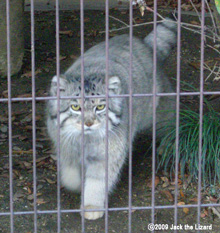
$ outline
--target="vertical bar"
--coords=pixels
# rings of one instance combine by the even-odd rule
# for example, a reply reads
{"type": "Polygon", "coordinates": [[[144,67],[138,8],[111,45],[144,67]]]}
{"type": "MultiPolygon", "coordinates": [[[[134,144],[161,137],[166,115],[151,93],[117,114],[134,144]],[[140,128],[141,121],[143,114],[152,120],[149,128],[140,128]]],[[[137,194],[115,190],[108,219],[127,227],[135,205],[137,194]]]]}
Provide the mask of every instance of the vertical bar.
{"type": "Polygon", "coordinates": [[[154,220],[155,210],[155,170],[156,144],[156,83],[157,65],[157,27],[157,0],[154,0],[154,22],[153,26],[154,34],[153,56],[153,120],[152,145],[152,215],[151,217],[153,225],[155,220],[155,218],[154,220]]]}
{"type": "Polygon", "coordinates": [[[7,70],[8,90],[8,116],[9,140],[9,179],[10,185],[9,183],[10,191],[10,221],[11,233],[15,232],[14,231],[14,218],[13,199],[13,171],[12,146],[12,114],[11,87],[11,62],[10,57],[11,53],[10,46],[10,4],[9,0],[6,0],[6,14],[7,34],[7,70]]]}
{"type": "Polygon", "coordinates": [[[202,127],[203,119],[203,90],[203,85],[204,81],[203,79],[204,73],[203,69],[204,59],[204,40],[205,36],[204,34],[205,12],[205,0],[202,0],[201,17],[201,55],[200,60],[201,58],[200,67],[200,115],[199,124],[200,122],[199,131],[199,165],[198,184],[198,210],[197,223],[200,224],[201,203],[201,172],[202,154],[202,137],[203,125],[202,127]]]}
{"type": "MultiPolygon", "coordinates": [[[[177,93],[176,100],[176,152],[175,171],[175,198],[174,203],[175,207],[174,212],[174,225],[177,225],[178,219],[178,210],[177,206],[178,200],[178,174],[179,154],[179,122],[180,102],[180,65],[181,59],[180,61],[181,49],[181,0],[178,0],[178,12],[177,38],[177,74],[176,93],[177,93]]],[[[176,229],[175,232],[177,232],[176,229]]]]}
{"type": "Polygon", "coordinates": [[[81,104],[82,102],[81,107],[82,121],[81,119],[82,125],[81,146],[81,150],[82,162],[81,167],[82,165],[81,174],[81,178],[82,176],[81,183],[81,206],[82,210],[81,214],[82,216],[81,220],[82,228],[82,232],[85,232],[85,223],[84,212],[85,208],[84,203],[84,171],[85,163],[84,158],[85,160],[84,151],[84,98],[85,100],[84,93],[84,1],[82,0],[80,0],[80,21],[81,45],[81,104]]]}
{"type": "Polygon", "coordinates": [[[128,205],[129,209],[128,222],[128,232],[130,233],[132,232],[131,228],[132,218],[132,175],[132,122],[133,108],[132,103],[133,105],[132,90],[132,60],[133,52],[132,54],[133,44],[133,2],[134,1],[130,0],[129,11],[129,47],[130,51],[129,68],[129,196],[128,205]]]}
{"type": "Polygon", "coordinates": [[[35,44],[34,39],[35,41],[34,31],[35,27],[34,22],[34,0],[31,0],[31,53],[32,73],[32,134],[33,146],[32,144],[33,152],[33,183],[34,209],[34,232],[36,233],[37,231],[37,204],[36,197],[37,199],[36,190],[36,182],[37,184],[36,177],[36,104],[35,81],[35,44]]]}
{"type": "Polygon", "coordinates": [[[108,130],[108,117],[109,99],[109,90],[108,85],[109,67],[109,0],[106,0],[105,10],[106,14],[106,18],[105,19],[106,23],[105,28],[106,33],[105,36],[105,40],[106,44],[105,48],[106,58],[105,56],[106,62],[106,78],[105,76],[106,82],[106,124],[106,130],[105,149],[105,232],[107,233],[108,231],[108,135],[109,137],[108,130]]]}
{"type": "Polygon", "coordinates": [[[57,130],[58,128],[57,133],[57,157],[57,232],[59,233],[61,230],[61,216],[60,193],[60,50],[59,31],[59,0],[56,0],[56,65],[57,85],[57,130]]]}

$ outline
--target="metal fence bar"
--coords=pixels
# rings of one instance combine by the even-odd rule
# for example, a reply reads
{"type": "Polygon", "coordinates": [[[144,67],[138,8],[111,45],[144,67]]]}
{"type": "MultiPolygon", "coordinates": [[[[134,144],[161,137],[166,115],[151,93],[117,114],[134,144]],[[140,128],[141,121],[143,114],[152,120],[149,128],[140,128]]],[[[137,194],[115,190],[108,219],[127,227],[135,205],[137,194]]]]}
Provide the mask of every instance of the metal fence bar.
{"type": "Polygon", "coordinates": [[[31,67],[32,79],[32,137],[33,161],[33,194],[34,200],[33,198],[34,210],[34,232],[37,233],[37,185],[36,166],[36,102],[35,98],[36,98],[35,78],[35,36],[34,32],[35,28],[34,17],[34,0],[31,0],[31,63],[32,69],[31,67]]]}
{"type": "MultiPolygon", "coordinates": [[[[11,98],[11,101],[14,102],[28,101],[32,101],[32,97],[21,97],[19,98],[11,98]]],[[[179,92],[180,96],[199,96],[200,94],[200,92],[179,92]]],[[[36,97],[35,99],[36,101],[55,100],[57,99],[57,97],[49,96],[47,97],[36,97]]],[[[204,95],[220,95],[220,91],[203,91],[204,95]]],[[[122,98],[126,97],[129,98],[129,94],[121,94],[119,95],[109,95],[109,98],[122,98]]],[[[177,93],[156,93],[156,96],[177,96],[177,93]]],[[[152,94],[132,94],[132,97],[151,97],[154,95],[152,94]]],[[[61,96],[60,99],[81,99],[81,97],[77,96],[61,96]]],[[[85,96],[84,98],[88,99],[89,98],[105,98],[105,95],[101,95],[97,96],[95,95],[93,96],[85,96]]],[[[8,102],[9,99],[7,98],[0,98],[0,102],[8,102]]]]}
{"type": "Polygon", "coordinates": [[[131,211],[132,205],[132,121],[133,109],[132,86],[132,60],[133,52],[132,54],[133,46],[133,9],[132,0],[130,0],[129,11],[129,45],[130,49],[129,68],[129,193],[128,208],[129,206],[128,225],[128,231],[129,233],[133,231],[131,229],[132,217],[132,209],[131,211]]]}
{"type": "MultiPolygon", "coordinates": [[[[181,0],[178,0],[178,11],[177,37],[177,74],[176,93],[177,93],[176,98],[176,152],[175,171],[175,198],[174,203],[175,207],[174,212],[174,225],[178,226],[177,225],[178,221],[178,210],[177,206],[178,200],[178,175],[179,155],[179,127],[180,121],[179,123],[180,113],[180,65],[181,61],[180,57],[181,53],[181,0]]],[[[174,231],[177,232],[177,230],[174,231]]]]}
{"type": "Polygon", "coordinates": [[[105,19],[106,24],[105,27],[105,47],[106,71],[105,75],[106,85],[105,89],[106,95],[106,127],[105,150],[105,232],[108,233],[108,182],[109,184],[108,177],[108,173],[109,175],[108,168],[109,161],[108,154],[109,156],[108,150],[109,146],[109,134],[108,129],[109,129],[108,125],[109,117],[108,119],[109,109],[109,84],[108,80],[109,76],[109,0],[106,0],[105,11],[106,16],[105,19]]]}
{"type": "Polygon", "coordinates": [[[59,0],[56,0],[56,9],[55,13],[56,27],[56,65],[57,85],[57,130],[57,175],[57,232],[59,233],[61,230],[61,207],[60,198],[61,194],[60,187],[61,189],[60,180],[60,49],[59,30],[60,27],[59,22],[59,0]]]}
{"type": "Polygon", "coordinates": [[[153,101],[153,121],[152,140],[152,190],[151,188],[152,193],[151,206],[152,206],[151,219],[152,224],[154,224],[155,220],[155,183],[156,163],[156,85],[157,65],[157,0],[154,0],[154,13],[153,17],[154,21],[153,26],[154,33],[153,54],[153,91],[152,89],[153,97],[152,95],[153,101]]]}
{"type": "MultiPolygon", "coordinates": [[[[175,204],[173,205],[155,205],[154,209],[175,209],[175,204]]],[[[13,211],[14,215],[30,215],[34,214],[34,211],[13,211]]],[[[116,207],[114,208],[108,208],[108,210],[113,212],[116,211],[129,211],[129,207],[120,207],[116,208],[116,207]]],[[[37,214],[55,214],[59,211],[55,210],[45,210],[43,211],[39,210],[38,209],[37,214]]],[[[181,209],[182,208],[197,208],[198,206],[198,204],[189,204],[185,205],[178,205],[177,207],[181,209]]],[[[61,210],[61,213],[79,213],[82,211],[79,209],[69,209],[64,210],[61,210]]],[[[152,210],[152,206],[143,206],[141,207],[132,207],[131,210],[152,210]]],[[[220,204],[215,204],[210,203],[208,204],[202,204],[199,206],[204,207],[220,207],[220,204]]],[[[1,211],[0,216],[9,216],[12,214],[9,212],[2,212],[1,211]]],[[[88,211],[105,211],[105,208],[101,209],[91,209],[88,211]]],[[[85,212],[87,211],[86,209],[85,212]]]]}
{"type": "Polygon", "coordinates": [[[200,122],[199,129],[199,161],[198,168],[199,166],[198,183],[198,208],[197,223],[200,224],[201,206],[201,188],[202,168],[202,159],[202,141],[203,121],[203,113],[204,89],[203,91],[204,85],[204,72],[203,68],[204,60],[204,42],[205,36],[204,38],[205,30],[204,32],[205,22],[205,0],[202,0],[201,15],[201,53],[200,60],[201,58],[200,67],[200,109],[199,111],[200,115],[199,124],[200,122]]]}
{"type": "Polygon", "coordinates": [[[82,120],[81,118],[82,125],[81,144],[81,154],[82,158],[81,163],[82,161],[81,168],[82,168],[81,173],[81,213],[82,217],[81,218],[82,232],[85,232],[85,220],[84,215],[85,211],[84,200],[84,179],[85,181],[84,172],[85,166],[84,143],[84,101],[85,97],[84,90],[84,1],[82,0],[80,0],[80,32],[81,38],[80,36],[81,52],[81,112],[82,120]]]}
{"type": "Polygon", "coordinates": [[[8,92],[8,132],[9,154],[9,179],[10,185],[9,183],[10,191],[10,221],[11,233],[15,232],[14,231],[14,216],[13,197],[13,168],[12,149],[12,114],[11,87],[11,61],[10,57],[11,57],[10,37],[10,1],[8,0],[6,0],[6,14],[7,34],[7,72],[8,92]]]}
{"type": "Polygon", "coordinates": [[[133,110],[133,99],[132,94],[133,90],[132,85],[133,80],[132,77],[132,69],[133,65],[132,61],[133,53],[133,2],[134,1],[130,0],[129,11],[129,42],[130,52],[129,50],[130,55],[129,62],[129,190],[128,194],[129,194],[128,206],[129,210],[128,221],[128,232],[131,233],[132,231],[131,227],[132,223],[132,130],[133,126],[132,122],[133,110]]]}

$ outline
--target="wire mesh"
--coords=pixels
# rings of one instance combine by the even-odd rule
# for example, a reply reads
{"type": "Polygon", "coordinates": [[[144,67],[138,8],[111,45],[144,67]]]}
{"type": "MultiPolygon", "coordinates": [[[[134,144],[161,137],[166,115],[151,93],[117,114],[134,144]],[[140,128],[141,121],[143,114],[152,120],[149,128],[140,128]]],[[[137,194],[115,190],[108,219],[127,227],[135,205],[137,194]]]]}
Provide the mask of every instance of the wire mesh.
{"type": "MultiPolygon", "coordinates": [[[[129,37],[130,41],[129,80],[129,93],[120,95],[109,96],[108,82],[109,68],[109,1],[107,0],[105,9],[106,17],[106,33],[105,38],[106,44],[105,48],[106,56],[106,95],[100,96],[85,96],[84,91],[84,5],[83,0],[80,0],[80,23],[81,53],[81,96],[72,96],[60,97],[59,79],[58,77],[57,97],[36,97],[35,78],[35,34],[34,1],[31,0],[31,56],[32,78],[32,97],[11,98],[11,67],[10,56],[11,52],[10,45],[10,7],[9,0],[6,0],[7,22],[7,43],[8,85],[8,98],[0,98],[0,103],[8,103],[8,124],[9,134],[8,138],[9,146],[10,210],[9,212],[0,212],[0,216],[10,216],[10,231],[14,233],[14,215],[34,215],[34,232],[38,231],[37,222],[38,215],[47,214],[57,214],[57,232],[61,232],[61,222],[62,214],[67,213],[81,213],[82,232],[85,232],[85,220],[84,215],[85,211],[84,200],[84,145],[84,106],[82,103],[82,134],[81,143],[82,169],[81,173],[82,177],[81,193],[82,191],[81,209],[62,209],[60,199],[61,199],[60,168],[60,145],[58,142],[57,153],[57,210],[38,210],[37,205],[37,186],[36,163],[36,101],[57,100],[57,107],[58,111],[57,118],[58,125],[57,140],[60,143],[60,100],[73,98],[77,99],[79,98],[83,100],[93,98],[106,98],[107,113],[106,116],[106,125],[105,156],[106,160],[105,167],[106,171],[105,176],[105,208],[96,210],[105,212],[105,232],[109,231],[109,212],[122,211],[128,211],[128,232],[132,232],[132,212],[135,210],[151,210],[151,222],[155,224],[155,210],[162,209],[174,209],[174,224],[178,225],[178,209],[183,208],[198,208],[197,223],[200,224],[200,215],[202,207],[220,206],[220,204],[205,204],[201,203],[201,189],[202,181],[201,177],[202,155],[202,133],[203,111],[203,101],[204,95],[219,95],[220,91],[204,91],[203,87],[204,73],[203,67],[204,59],[204,41],[205,5],[205,1],[202,0],[201,15],[201,49],[200,92],[180,92],[180,73],[181,35],[181,0],[178,0],[178,18],[177,23],[178,27],[177,40],[177,84],[175,93],[156,93],[156,86],[157,62],[157,46],[156,41],[157,35],[156,31],[157,21],[157,1],[154,1],[154,36],[153,57],[153,90],[152,94],[133,94],[132,89],[132,55],[133,45],[132,41],[133,35],[133,2],[130,0],[129,9],[129,37]],[[108,107],[110,98],[129,98],[129,151],[128,155],[129,165],[129,171],[128,175],[129,181],[128,198],[128,206],[124,207],[112,208],[108,205],[108,119],[108,107]],[[33,136],[32,140],[33,146],[33,179],[34,211],[14,211],[13,200],[13,180],[12,137],[12,102],[23,102],[29,101],[32,102],[32,130],[33,136]],[[199,151],[199,169],[198,192],[198,204],[178,205],[178,187],[179,139],[179,122],[180,100],[180,96],[199,96],[200,100],[200,128],[199,151]],[[142,98],[145,97],[153,97],[153,108],[152,161],[152,187],[151,206],[132,207],[132,118],[133,112],[132,108],[133,102],[133,98],[142,98]],[[159,96],[172,96],[176,97],[176,150],[175,177],[175,198],[174,205],[155,205],[155,179],[156,171],[155,167],[156,153],[156,98],[159,96]]],[[[59,15],[59,0],[56,0],[56,75],[60,78],[60,68],[59,15]]],[[[95,209],[91,209],[90,211],[95,211],[95,209]]]]}

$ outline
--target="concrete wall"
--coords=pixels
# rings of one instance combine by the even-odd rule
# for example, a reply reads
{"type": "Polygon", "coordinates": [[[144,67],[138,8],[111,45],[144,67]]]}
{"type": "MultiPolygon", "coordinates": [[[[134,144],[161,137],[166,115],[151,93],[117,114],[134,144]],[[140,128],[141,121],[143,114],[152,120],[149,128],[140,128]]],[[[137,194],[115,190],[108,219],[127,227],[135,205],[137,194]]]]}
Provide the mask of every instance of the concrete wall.
{"type": "MultiPolygon", "coordinates": [[[[54,10],[55,8],[55,0],[35,0],[35,10],[46,11],[54,10]]],[[[84,9],[87,10],[104,10],[105,8],[105,0],[84,0],[84,9]]],[[[60,10],[79,10],[80,8],[80,0],[59,0],[60,10]]],[[[129,1],[125,0],[119,2],[118,0],[109,0],[109,6],[110,8],[114,8],[116,7],[119,9],[127,9],[129,5],[129,1]]],[[[30,0],[26,0],[25,3],[25,11],[29,11],[30,9],[30,0]]]]}

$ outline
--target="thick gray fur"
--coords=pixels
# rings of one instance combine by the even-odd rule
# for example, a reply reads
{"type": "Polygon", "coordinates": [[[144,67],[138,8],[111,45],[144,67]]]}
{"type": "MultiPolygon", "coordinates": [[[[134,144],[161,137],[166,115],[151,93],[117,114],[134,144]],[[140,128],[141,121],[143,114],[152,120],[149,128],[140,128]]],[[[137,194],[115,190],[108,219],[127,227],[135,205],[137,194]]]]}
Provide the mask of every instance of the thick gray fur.
{"type": "MultiPolygon", "coordinates": [[[[105,200],[105,165],[106,109],[98,110],[97,106],[101,106],[106,104],[105,98],[85,99],[84,104],[84,156],[85,160],[84,179],[84,203],[86,209],[95,209],[104,208],[105,200]]],[[[73,110],[73,106],[81,106],[80,99],[60,100],[60,147],[61,169],[61,180],[63,185],[67,188],[73,191],[81,191],[81,165],[82,159],[81,150],[82,118],[81,111],[73,110]]],[[[108,121],[108,189],[110,193],[118,180],[120,171],[125,161],[128,150],[129,126],[129,105],[128,98],[115,98],[109,98],[108,121]]],[[[143,40],[133,37],[132,78],[132,90],[134,94],[140,94],[153,93],[153,31],[143,40]]],[[[109,40],[109,75],[108,82],[110,95],[129,94],[129,39],[128,35],[120,35],[109,40]]],[[[84,82],[85,86],[84,90],[85,96],[100,95],[105,95],[106,60],[105,53],[105,41],[88,50],[84,55],[84,82]]],[[[157,60],[156,93],[168,93],[173,92],[169,80],[162,71],[163,61],[169,54],[171,49],[176,43],[176,23],[170,20],[168,20],[157,26],[157,60]]],[[[148,130],[152,129],[153,102],[153,97],[133,97],[132,136],[132,140],[138,132],[144,129],[148,130]]],[[[60,92],[61,96],[81,96],[81,57],[60,77],[60,92]]],[[[157,110],[157,126],[161,123],[166,125],[166,120],[174,119],[174,113],[166,110],[175,110],[175,101],[170,97],[157,97],[155,102],[157,110]]],[[[48,100],[47,121],[47,126],[50,137],[56,150],[57,142],[57,100],[48,100]]],[[[85,212],[85,218],[90,219],[96,219],[102,217],[104,213],[103,211],[96,211],[92,212],[85,212]]],[[[56,96],[57,90],[57,77],[55,76],[52,81],[50,92],[51,96],[56,96]]]]}

